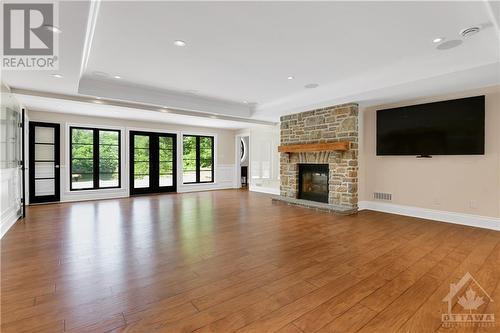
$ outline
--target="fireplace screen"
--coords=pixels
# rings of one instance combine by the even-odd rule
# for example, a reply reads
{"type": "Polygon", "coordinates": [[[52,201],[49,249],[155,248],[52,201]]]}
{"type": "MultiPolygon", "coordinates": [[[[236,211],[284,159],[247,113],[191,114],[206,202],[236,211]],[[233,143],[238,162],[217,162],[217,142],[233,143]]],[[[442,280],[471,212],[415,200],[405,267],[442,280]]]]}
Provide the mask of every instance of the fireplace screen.
{"type": "Polygon", "coordinates": [[[299,164],[299,198],[302,199],[328,203],[328,181],[329,169],[327,164],[299,164]]]}

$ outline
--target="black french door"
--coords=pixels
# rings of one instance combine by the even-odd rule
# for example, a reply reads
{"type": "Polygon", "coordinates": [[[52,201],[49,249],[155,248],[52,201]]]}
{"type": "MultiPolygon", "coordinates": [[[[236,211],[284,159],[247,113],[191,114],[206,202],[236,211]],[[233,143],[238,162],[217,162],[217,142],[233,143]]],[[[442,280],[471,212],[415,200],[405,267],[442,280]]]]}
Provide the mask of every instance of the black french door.
{"type": "Polygon", "coordinates": [[[155,193],[166,192],[176,192],[176,134],[150,132],[130,131],[130,194],[137,194],[155,193]]]}
{"type": "Polygon", "coordinates": [[[60,200],[60,125],[52,123],[33,122],[29,122],[29,191],[30,203],[34,203],[55,202],[60,200]]]}

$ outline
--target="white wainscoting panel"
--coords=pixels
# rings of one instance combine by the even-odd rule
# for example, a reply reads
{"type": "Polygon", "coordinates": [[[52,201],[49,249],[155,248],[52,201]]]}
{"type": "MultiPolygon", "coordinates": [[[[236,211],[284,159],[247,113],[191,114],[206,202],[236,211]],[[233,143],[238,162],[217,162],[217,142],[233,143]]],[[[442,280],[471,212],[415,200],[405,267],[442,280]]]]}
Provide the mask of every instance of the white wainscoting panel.
{"type": "Polygon", "coordinates": [[[21,186],[20,182],[22,179],[19,168],[6,168],[4,169],[0,169],[0,177],[1,199],[0,208],[1,206],[0,221],[0,238],[4,236],[7,231],[13,226],[20,216],[20,206],[21,186]]]}
{"type": "Polygon", "coordinates": [[[234,164],[221,164],[216,166],[216,182],[219,183],[231,183],[231,185],[234,181],[235,174],[236,170],[236,165],[234,164]]]}
{"type": "Polygon", "coordinates": [[[235,178],[236,168],[236,164],[220,164],[216,166],[215,173],[215,183],[187,184],[179,184],[177,192],[181,193],[186,192],[204,191],[209,190],[227,189],[236,188],[235,178]]]}
{"type": "Polygon", "coordinates": [[[251,191],[270,194],[276,195],[280,195],[280,189],[275,187],[269,187],[261,186],[254,184],[250,184],[249,189],[251,191]]]}

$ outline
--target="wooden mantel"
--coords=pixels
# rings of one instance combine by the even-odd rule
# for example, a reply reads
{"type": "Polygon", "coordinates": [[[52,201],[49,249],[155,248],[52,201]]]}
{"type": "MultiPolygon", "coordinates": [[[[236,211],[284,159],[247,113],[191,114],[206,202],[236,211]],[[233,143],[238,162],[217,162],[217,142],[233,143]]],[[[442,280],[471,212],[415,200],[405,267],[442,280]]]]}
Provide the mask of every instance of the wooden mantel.
{"type": "Polygon", "coordinates": [[[338,141],[340,142],[322,143],[306,144],[284,145],[278,146],[278,151],[284,153],[292,153],[309,152],[332,151],[347,151],[349,148],[349,141],[338,141]]]}

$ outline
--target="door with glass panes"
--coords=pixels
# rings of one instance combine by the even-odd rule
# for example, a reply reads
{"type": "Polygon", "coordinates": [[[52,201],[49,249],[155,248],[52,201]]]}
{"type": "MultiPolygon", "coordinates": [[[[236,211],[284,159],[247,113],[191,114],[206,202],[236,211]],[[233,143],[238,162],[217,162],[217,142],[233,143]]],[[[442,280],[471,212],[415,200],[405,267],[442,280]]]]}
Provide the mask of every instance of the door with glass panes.
{"type": "Polygon", "coordinates": [[[55,123],[29,122],[29,192],[30,204],[38,203],[55,202],[60,200],[60,125],[55,123]]]}
{"type": "Polygon", "coordinates": [[[130,190],[131,194],[159,193],[160,192],[176,192],[176,135],[164,133],[148,132],[130,131],[130,190]]]}

